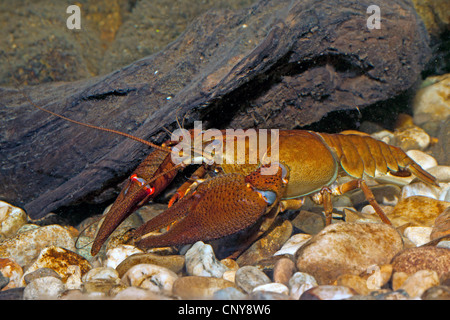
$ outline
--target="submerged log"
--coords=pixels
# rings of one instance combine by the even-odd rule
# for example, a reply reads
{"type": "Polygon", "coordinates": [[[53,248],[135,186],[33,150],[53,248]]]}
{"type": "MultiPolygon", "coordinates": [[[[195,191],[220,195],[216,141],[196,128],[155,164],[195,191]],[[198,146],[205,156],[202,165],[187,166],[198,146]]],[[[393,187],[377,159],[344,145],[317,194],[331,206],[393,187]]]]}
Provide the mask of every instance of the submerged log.
{"type": "MultiPolygon", "coordinates": [[[[163,127],[174,129],[177,116],[184,119],[188,127],[195,120],[205,120],[203,127],[234,128],[264,127],[289,129],[313,123],[331,111],[362,108],[397,95],[411,87],[417,79],[430,54],[427,34],[411,3],[405,0],[377,1],[381,11],[381,29],[369,29],[367,25],[369,1],[262,0],[251,7],[237,12],[227,11],[208,12],[194,21],[182,35],[162,51],[109,74],[69,83],[48,83],[23,89],[34,103],[75,120],[118,130],[158,143],[169,137],[163,127]]],[[[122,137],[74,125],[33,108],[21,92],[11,88],[0,88],[1,123],[0,140],[0,198],[25,208],[32,218],[39,218],[60,207],[83,201],[99,202],[115,197],[115,188],[138,164],[150,149],[122,137]]]]}

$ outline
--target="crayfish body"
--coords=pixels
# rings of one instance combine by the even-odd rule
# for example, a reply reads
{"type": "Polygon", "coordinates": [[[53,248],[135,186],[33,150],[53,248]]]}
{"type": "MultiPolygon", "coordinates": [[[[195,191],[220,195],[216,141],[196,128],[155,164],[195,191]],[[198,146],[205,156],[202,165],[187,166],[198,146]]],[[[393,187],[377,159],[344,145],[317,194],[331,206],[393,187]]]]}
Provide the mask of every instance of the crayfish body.
{"type": "MultiPolygon", "coordinates": [[[[329,134],[300,130],[276,130],[276,140],[273,131],[268,135],[273,143],[261,153],[257,151],[246,134],[238,133],[214,145],[214,155],[220,154],[219,161],[211,163],[211,157],[204,157],[205,163],[195,173],[196,178],[183,184],[169,202],[169,208],[134,231],[133,240],[142,249],[191,243],[200,240],[206,241],[226,237],[265,219],[255,237],[266,231],[278,213],[283,210],[300,208],[306,196],[310,196],[316,203],[323,204],[327,224],[331,223],[332,197],[360,187],[384,223],[391,223],[375,200],[372,193],[365,183],[365,178],[374,178],[385,175],[414,175],[426,183],[436,185],[435,178],[424,170],[400,149],[365,135],[351,134],[329,134]],[[339,185],[335,182],[339,176],[350,176],[351,181],[339,185]],[[244,146],[245,153],[236,164],[240,146],[244,146]],[[170,226],[167,232],[156,235],[151,232],[170,226]],[[268,174],[263,171],[276,163],[275,169],[268,174]],[[212,169],[217,176],[205,178],[212,169]],[[254,155],[257,161],[250,161],[254,155]],[[275,149],[278,155],[275,160],[275,149]]],[[[96,236],[91,251],[93,255],[98,253],[102,245],[118,225],[134,211],[160,194],[189,162],[175,163],[171,151],[154,150],[135,170],[108,213],[96,236]]],[[[203,134],[190,131],[188,138],[193,140],[203,134]]],[[[179,141],[167,141],[163,146],[170,146],[179,141]]],[[[260,140],[263,130],[256,130],[256,135],[260,140]]],[[[202,141],[217,141],[210,137],[202,141]]]]}

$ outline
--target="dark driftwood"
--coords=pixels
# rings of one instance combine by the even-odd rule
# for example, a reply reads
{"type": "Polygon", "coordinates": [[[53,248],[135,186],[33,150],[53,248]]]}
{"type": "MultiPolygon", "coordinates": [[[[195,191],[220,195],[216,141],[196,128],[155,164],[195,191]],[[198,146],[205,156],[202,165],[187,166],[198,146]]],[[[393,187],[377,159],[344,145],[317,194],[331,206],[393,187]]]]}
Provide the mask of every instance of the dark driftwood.
{"type": "MultiPolygon", "coordinates": [[[[370,30],[366,28],[367,8],[373,1],[317,1],[313,0],[285,1],[262,1],[243,11],[210,12],[197,19],[179,38],[164,50],[107,75],[70,83],[54,83],[24,88],[36,104],[77,120],[123,131],[157,142],[167,138],[162,126],[172,127],[177,116],[187,115],[187,126],[195,119],[206,120],[204,127],[262,127],[291,128],[312,123],[333,110],[361,108],[396,95],[412,86],[429,56],[426,31],[409,1],[378,0],[382,17],[381,30],[370,30]]],[[[0,143],[0,198],[22,206],[32,218],[40,217],[60,207],[81,201],[100,201],[114,197],[114,188],[150,150],[138,143],[121,137],[85,128],[58,119],[31,107],[22,94],[12,88],[0,89],[1,122],[0,143]]]]}

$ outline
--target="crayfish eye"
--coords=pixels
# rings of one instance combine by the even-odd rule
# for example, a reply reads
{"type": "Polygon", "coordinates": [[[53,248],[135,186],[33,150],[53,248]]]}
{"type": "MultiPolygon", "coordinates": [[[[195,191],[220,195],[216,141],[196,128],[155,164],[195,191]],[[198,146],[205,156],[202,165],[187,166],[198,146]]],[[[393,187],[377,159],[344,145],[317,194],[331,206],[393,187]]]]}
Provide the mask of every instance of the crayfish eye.
{"type": "Polygon", "coordinates": [[[268,205],[272,205],[276,200],[277,196],[275,192],[271,191],[268,191],[256,190],[268,204],[268,205]]]}

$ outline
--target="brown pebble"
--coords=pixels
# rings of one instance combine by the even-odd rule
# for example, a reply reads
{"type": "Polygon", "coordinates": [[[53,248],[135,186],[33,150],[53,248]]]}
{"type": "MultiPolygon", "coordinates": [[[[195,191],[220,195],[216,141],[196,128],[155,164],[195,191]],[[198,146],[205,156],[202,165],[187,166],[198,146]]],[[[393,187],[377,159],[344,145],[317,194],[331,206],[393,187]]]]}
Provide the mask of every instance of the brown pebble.
{"type": "Polygon", "coordinates": [[[117,266],[116,270],[119,274],[120,278],[132,267],[139,264],[154,264],[169,269],[176,273],[180,273],[184,266],[185,260],[184,256],[178,255],[161,256],[156,254],[150,253],[138,253],[132,255],[128,257],[117,266]]]}
{"type": "Polygon", "coordinates": [[[288,285],[290,279],[294,273],[296,269],[295,264],[291,259],[287,258],[282,258],[276,262],[274,268],[273,272],[273,276],[274,282],[281,283],[287,285],[288,285]]]}

